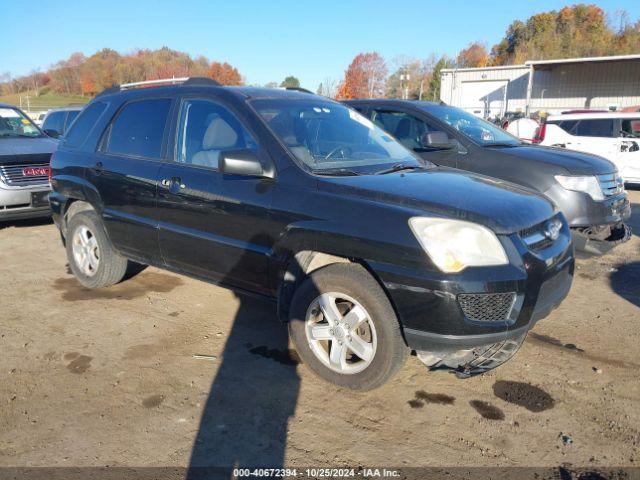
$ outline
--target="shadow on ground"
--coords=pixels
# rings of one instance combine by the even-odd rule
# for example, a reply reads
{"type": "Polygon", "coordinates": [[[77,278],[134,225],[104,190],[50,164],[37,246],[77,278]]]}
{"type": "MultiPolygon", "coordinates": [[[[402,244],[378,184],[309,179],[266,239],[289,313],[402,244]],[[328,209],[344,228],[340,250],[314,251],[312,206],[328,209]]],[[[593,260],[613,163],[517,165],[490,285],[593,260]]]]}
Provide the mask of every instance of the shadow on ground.
{"type": "Polygon", "coordinates": [[[619,266],[617,269],[610,274],[610,284],[613,290],[619,295],[640,308],[640,262],[631,262],[619,266]]]}
{"type": "Polygon", "coordinates": [[[277,320],[275,303],[240,294],[236,294],[240,303],[220,361],[220,366],[211,387],[193,447],[187,479],[233,478],[233,467],[283,468],[287,439],[288,421],[294,414],[298,398],[300,382],[296,367],[299,362],[296,353],[288,348],[289,340],[287,328],[277,320]]]}
{"type": "Polygon", "coordinates": [[[0,221],[0,230],[12,227],[20,228],[29,227],[48,225],[52,223],[52,219],[50,217],[41,218],[27,219],[18,220],[0,221]]]}

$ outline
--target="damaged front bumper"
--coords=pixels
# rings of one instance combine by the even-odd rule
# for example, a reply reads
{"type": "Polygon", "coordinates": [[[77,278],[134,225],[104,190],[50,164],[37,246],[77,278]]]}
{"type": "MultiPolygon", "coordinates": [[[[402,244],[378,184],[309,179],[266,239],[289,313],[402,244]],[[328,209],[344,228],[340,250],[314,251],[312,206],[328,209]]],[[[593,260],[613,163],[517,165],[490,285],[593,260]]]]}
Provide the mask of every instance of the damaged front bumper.
{"type": "Polygon", "coordinates": [[[617,246],[628,241],[632,235],[631,228],[622,222],[613,226],[607,225],[603,226],[571,229],[573,242],[576,250],[589,254],[596,255],[602,255],[607,253],[617,246]]]}

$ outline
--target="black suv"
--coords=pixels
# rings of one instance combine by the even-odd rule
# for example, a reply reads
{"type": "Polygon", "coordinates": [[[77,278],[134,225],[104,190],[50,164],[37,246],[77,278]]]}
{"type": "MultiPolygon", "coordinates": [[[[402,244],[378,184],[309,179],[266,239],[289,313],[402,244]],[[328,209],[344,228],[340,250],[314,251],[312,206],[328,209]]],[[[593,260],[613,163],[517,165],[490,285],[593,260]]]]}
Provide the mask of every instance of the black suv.
{"type": "Polygon", "coordinates": [[[548,196],[559,208],[566,217],[571,228],[576,249],[591,254],[603,254],[631,238],[631,229],[623,223],[630,216],[631,208],[622,180],[615,165],[602,157],[564,149],[527,144],[490,123],[461,109],[438,103],[404,100],[364,99],[344,102],[369,118],[378,126],[386,130],[405,146],[427,161],[443,166],[452,167],[498,178],[534,189],[548,196]]]}
{"type": "Polygon", "coordinates": [[[369,120],[342,104],[312,94],[288,90],[217,86],[211,80],[191,79],[179,85],[107,91],[89,104],[76,120],[52,159],[52,210],[64,240],[71,270],[82,284],[93,289],[121,282],[131,262],[149,264],[276,299],[279,318],[289,323],[290,334],[301,358],[322,378],[353,389],[371,389],[383,383],[399,369],[412,348],[430,368],[452,368],[462,376],[484,372],[513,356],[529,329],[562,301],[570,289],[574,264],[569,226],[550,201],[530,190],[489,178],[426,165],[369,120]]]}

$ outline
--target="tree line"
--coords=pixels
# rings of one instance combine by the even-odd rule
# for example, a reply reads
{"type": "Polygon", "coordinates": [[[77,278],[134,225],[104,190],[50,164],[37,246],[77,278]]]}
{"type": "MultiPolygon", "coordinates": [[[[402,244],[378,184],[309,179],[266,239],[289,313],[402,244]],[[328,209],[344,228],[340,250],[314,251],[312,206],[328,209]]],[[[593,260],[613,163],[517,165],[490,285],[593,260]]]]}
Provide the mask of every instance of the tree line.
{"type": "Polygon", "coordinates": [[[476,41],[461,50],[455,58],[432,55],[425,60],[399,58],[394,61],[395,67],[390,76],[385,60],[377,52],[363,53],[356,56],[345,72],[344,79],[336,86],[336,95],[340,98],[381,97],[439,100],[440,96],[440,71],[445,68],[471,68],[522,64],[528,60],[541,60],[640,53],[640,19],[632,22],[627,12],[621,11],[609,18],[601,8],[595,5],[579,4],[533,15],[526,21],[515,20],[507,29],[503,38],[489,50],[484,43],[476,41]]]}
{"type": "MultiPolygon", "coordinates": [[[[537,60],[640,53],[640,20],[632,22],[627,12],[617,12],[612,19],[597,5],[579,4],[533,15],[525,21],[515,20],[507,29],[503,38],[489,50],[484,43],[476,41],[461,50],[455,58],[432,54],[425,59],[398,57],[388,63],[378,52],[364,52],[356,55],[346,70],[343,79],[325,78],[315,92],[333,98],[392,97],[438,100],[440,96],[440,71],[445,68],[463,68],[520,64],[527,60],[537,60]]],[[[59,61],[45,71],[33,71],[29,74],[14,78],[8,72],[0,75],[0,92],[5,95],[26,92],[38,96],[51,91],[59,94],[92,96],[110,86],[137,81],[176,77],[203,76],[211,78],[224,85],[243,85],[245,80],[236,67],[226,62],[211,61],[205,56],[194,56],[164,47],[157,50],[137,50],[126,55],[107,48],[87,57],[81,53],[74,53],[68,59],[59,61]]],[[[281,82],[270,82],[264,86],[299,87],[301,82],[290,74],[281,82]]]]}

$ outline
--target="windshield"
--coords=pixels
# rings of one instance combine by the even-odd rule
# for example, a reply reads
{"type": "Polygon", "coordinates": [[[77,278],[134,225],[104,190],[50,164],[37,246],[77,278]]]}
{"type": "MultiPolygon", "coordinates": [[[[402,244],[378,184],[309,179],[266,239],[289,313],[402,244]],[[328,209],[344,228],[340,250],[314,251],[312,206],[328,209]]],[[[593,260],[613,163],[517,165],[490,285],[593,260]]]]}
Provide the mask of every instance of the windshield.
{"type": "Polygon", "coordinates": [[[12,108],[0,108],[0,137],[39,137],[41,134],[40,130],[35,126],[29,118],[16,109],[12,108]]]}
{"type": "Polygon", "coordinates": [[[435,105],[428,108],[428,112],[457,130],[464,135],[476,143],[482,146],[503,145],[521,145],[521,141],[493,124],[463,110],[457,108],[444,105],[435,105]]]}
{"type": "Polygon", "coordinates": [[[425,164],[417,158],[389,135],[360,114],[342,105],[317,98],[306,100],[254,100],[251,104],[288,149],[303,165],[315,173],[328,174],[332,171],[339,175],[342,168],[352,174],[379,173],[390,168],[396,171],[401,169],[424,168],[425,164]]]}

